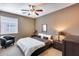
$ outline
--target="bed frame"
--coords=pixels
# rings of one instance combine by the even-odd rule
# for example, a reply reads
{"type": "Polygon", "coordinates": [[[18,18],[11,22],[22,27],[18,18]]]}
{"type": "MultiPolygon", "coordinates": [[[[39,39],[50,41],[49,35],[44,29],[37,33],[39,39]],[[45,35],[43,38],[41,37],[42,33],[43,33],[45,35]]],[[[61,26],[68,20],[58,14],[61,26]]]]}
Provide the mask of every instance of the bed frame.
{"type": "Polygon", "coordinates": [[[31,56],[37,56],[41,53],[45,51],[47,49],[51,47],[51,43],[48,39],[47,40],[45,36],[42,40],[39,36],[33,36],[35,37],[31,37],[41,41],[45,42],[45,46],[36,50],[36,51],[31,54],[31,56]]]}
{"type": "MultiPolygon", "coordinates": [[[[51,47],[51,43],[48,39],[47,40],[45,36],[42,40],[40,37],[41,36],[32,36],[32,38],[33,38],[40,41],[45,42],[45,46],[38,49],[31,54],[31,56],[37,56],[41,53],[45,51],[47,49],[51,47]]],[[[24,55],[23,51],[20,49],[20,50],[23,54],[24,55]]],[[[19,46],[16,47],[21,48],[19,46]]]]}

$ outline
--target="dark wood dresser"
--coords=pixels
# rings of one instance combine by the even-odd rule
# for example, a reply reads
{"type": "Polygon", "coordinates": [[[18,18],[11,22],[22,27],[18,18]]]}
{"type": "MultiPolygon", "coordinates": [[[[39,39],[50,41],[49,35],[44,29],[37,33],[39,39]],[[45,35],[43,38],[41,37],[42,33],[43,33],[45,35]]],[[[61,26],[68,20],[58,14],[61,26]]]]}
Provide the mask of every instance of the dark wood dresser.
{"type": "Polygon", "coordinates": [[[64,45],[63,56],[79,56],[79,36],[75,36],[71,35],[67,37],[66,37],[64,41],[63,42],[64,45]]]}

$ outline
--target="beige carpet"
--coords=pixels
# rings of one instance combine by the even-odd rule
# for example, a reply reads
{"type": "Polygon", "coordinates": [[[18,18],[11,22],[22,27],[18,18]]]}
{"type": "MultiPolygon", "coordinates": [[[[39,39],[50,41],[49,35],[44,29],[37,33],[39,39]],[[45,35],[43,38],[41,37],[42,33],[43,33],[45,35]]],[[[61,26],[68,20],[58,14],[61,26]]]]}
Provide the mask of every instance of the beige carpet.
{"type": "Polygon", "coordinates": [[[13,46],[11,46],[5,49],[1,48],[0,49],[0,56],[23,56],[24,55],[22,51],[15,45],[13,46]]]}
{"type": "MultiPolygon", "coordinates": [[[[5,49],[0,48],[0,56],[24,56],[24,55],[20,49],[16,46],[16,44],[13,46],[11,46],[5,49]]],[[[54,47],[52,47],[48,49],[39,55],[40,56],[62,56],[62,52],[53,48],[54,47]]]]}

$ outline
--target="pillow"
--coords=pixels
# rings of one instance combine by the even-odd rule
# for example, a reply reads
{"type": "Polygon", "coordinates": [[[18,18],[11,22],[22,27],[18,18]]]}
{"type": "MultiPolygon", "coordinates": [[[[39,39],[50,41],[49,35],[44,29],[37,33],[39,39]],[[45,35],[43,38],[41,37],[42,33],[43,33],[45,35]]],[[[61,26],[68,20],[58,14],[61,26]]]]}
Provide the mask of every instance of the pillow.
{"type": "Polygon", "coordinates": [[[38,37],[39,35],[43,40],[43,34],[42,33],[38,33],[38,37]]]}
{"type": "Polygon", "coordinates": [[[37,35],[33,35],[30,37],[36,37],[41,38],[41,36],[37,35]]]}
{"type": "Polygon", "coordinates": [[[38,33],[39,37],[40,35],[42,39],[45,38],[51,39],[51,35],[44,34],[42,33],[38,33]]]}
{"type": "Polygon", "coordinates": [[[42,37],[38,35],[36,37],[40,38],[42,37]]]}
{"type": "Polygon", "coordinates": [[[48,39],[48,37],[43,37],[43,39],[48,39]]]}

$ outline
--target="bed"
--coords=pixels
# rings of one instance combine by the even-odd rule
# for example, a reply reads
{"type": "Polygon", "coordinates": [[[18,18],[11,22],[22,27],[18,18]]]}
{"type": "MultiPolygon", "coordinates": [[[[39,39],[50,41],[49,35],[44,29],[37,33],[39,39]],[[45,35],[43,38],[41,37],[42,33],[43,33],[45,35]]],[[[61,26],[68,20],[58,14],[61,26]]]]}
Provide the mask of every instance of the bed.
{"type": "Polygon", "coordinates": [[[42,52],[48,48],[49,48],[50,44],[50,42],[49,41],[45,39],[41,39],[40,37],[28,37],[24,38],[21,38],[19,41],[18,39],[17,46],[21,47],[20,48],[23,52],[25,56],[34,56],[38,55],[42,52]],[[30,42],[30,43],[29,44],[29,42],[30,42]]]}

